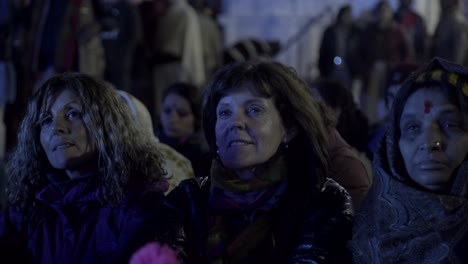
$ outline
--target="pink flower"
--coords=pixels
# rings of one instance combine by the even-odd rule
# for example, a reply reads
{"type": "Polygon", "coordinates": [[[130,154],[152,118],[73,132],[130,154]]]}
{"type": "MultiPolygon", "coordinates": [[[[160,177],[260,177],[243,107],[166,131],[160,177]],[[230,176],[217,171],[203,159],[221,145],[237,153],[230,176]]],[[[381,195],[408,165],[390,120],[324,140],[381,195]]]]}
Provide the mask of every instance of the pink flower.
{"type": "Polygon", "coordinates": [[[178,260],[176,251],[168,245],[164,245],[157,242],[152,242],[147,244],[135,252],[130,259],[129,264],[180,264],[182,263],[178,260]]]}

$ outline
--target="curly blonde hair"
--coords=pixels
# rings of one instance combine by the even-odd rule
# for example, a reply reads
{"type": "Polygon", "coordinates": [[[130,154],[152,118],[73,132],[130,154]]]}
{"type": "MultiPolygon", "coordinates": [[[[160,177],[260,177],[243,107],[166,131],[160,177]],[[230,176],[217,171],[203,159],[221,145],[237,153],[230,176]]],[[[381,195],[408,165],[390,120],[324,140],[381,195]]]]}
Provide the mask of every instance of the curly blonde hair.
{"type": "Polygon", "coordinates": [[[46,174],[51,170],[51,166],[40,142],[40,131],[39,120],[42,113],[45,109],[48,98],[65,89],[70,89],[76,92],[80,98],[83,109],[83,121],[90,137],[96,145],[97,152],[98,180],[104,201],[110,205],[115,205],[122,199],[126,191],[132,186],[143,185],[148,187],[157,186],[163,182],[164,173],[161,155],[154,140],[147,133],[143,133],[135,126],[128,107],[113,88],[104,82],[81,73],[63,73],[51,78],[38,89],[30,99],[28,108],[19,130],[17,145],[9,157],[7,164],[7,170],[9,177],[7,191],[9,203],[21,209],[35,207],[34,198],[49,182],[46,174]]]}

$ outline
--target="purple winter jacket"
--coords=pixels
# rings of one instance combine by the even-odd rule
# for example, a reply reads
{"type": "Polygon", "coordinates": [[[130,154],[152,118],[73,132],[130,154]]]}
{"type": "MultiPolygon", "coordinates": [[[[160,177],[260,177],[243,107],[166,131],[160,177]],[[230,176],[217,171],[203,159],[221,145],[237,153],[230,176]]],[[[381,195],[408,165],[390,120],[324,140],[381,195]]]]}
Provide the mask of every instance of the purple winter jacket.
{"type": "Polygon", "coordinates": [[[0,255],[2,259],[11,259],[18,263],[128,263],[128,259],[134,251],[166,230],[162,223],[162,216],[157,214],[158,208],[163,199],[163,194],[153,193],[142,195],[143,192],[133,192],[139,195],[130,195],[115,207],[106,206],[100,198],[99,191],[96,184],[91,184],[89,180],[82,181],[69,181],[66,185],[58,186],[52,183],[36,195],[37,206],[25,214],[12,207],[7,208],[0,216],[0,255]]]}

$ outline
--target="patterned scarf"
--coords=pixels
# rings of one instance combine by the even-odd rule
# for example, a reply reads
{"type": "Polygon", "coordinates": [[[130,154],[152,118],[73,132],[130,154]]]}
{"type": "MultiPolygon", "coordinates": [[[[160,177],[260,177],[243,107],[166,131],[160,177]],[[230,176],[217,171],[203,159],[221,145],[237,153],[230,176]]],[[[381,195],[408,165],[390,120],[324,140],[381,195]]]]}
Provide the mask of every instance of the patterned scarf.
{"type": "Polygon", "coordinates": [[[277,157],[269,161],[267,165],[257,169],[255,177],[248,181],[241,180],[216,160],[212,163],[211,176],[212,183],[211,190],[210,207],[215,216],[213,225],[209,231],[207,241],[207,252],[211,263],[242,263],[248,260],[248,256],[256,247],[267,239],[271,231],[272,223],[272,211],[276,205],[279,198],[286,188],[286,168],[285,163],[282,157],[277,157]],[[239,216],[243,216],[249,219],[249,224],[244,228],[239,231],[232,231],[232,227],[233,219],[239,216]]]}

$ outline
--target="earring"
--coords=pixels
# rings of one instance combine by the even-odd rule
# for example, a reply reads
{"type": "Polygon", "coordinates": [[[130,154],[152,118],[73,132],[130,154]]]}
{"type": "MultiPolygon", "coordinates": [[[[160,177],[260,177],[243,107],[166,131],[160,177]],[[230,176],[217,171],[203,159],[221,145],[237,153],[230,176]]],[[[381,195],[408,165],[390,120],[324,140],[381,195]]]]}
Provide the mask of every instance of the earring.
{"type": "Polygon", "coordinates": [[[288,143],[286,143],[285,146],[286,149],[290,148],[289,147],[288,143]]]}
{"type": "Polygon", "coordinates": [[[219,155],[219,150],[218,151],[217,149],[216,154],[219,155]]]}

